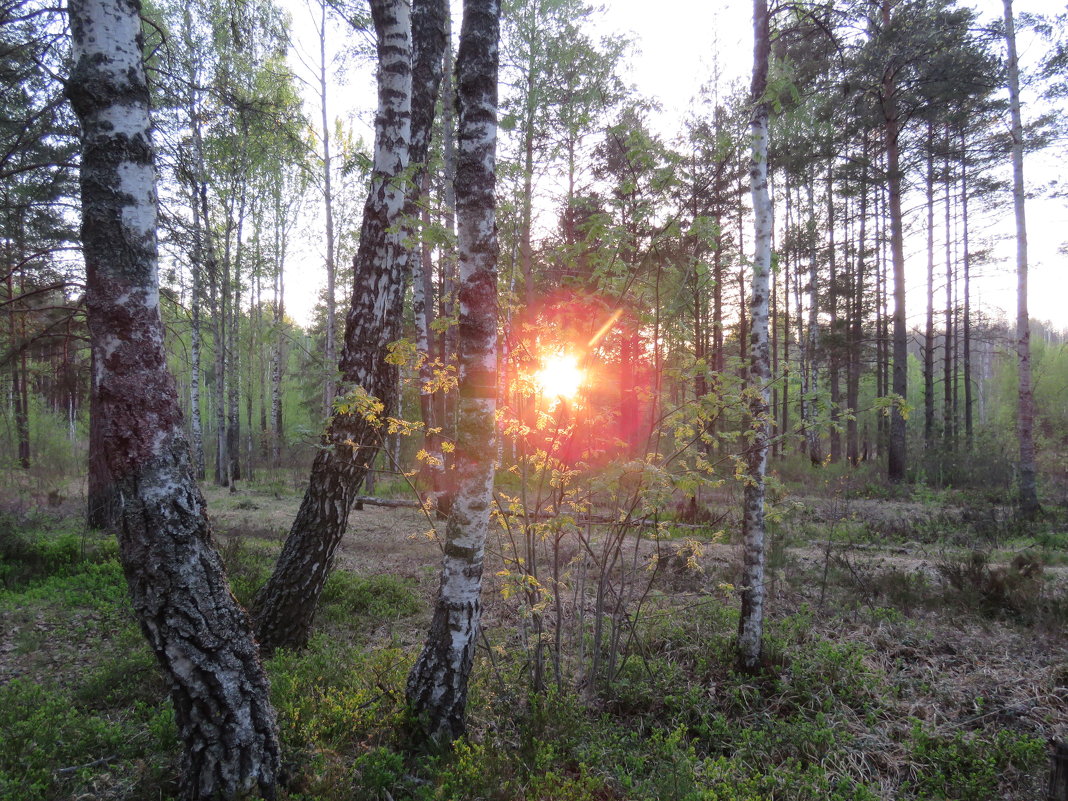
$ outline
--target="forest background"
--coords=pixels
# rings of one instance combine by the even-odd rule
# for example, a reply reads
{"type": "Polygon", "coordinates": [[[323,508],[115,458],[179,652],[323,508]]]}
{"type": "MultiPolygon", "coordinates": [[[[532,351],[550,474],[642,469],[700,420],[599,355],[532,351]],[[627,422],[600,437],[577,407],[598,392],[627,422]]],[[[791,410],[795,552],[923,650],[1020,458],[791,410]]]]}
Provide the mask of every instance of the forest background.
{"type": "MultiPolygon", "coordinates": [[[[750,98],[721,62],[749,60],[711,49],[703,69],[679,62],[653,86],[697,73],[700,92],[663,113],[629,84],[632,44],[602,14],[574,0],[509,4],[503,22],[498,208],[502,349],[499,523],[511,542],[500,547],[499,593],[518,599],[523,665],[536,694],[571,683],[613,697],[645,640],[633,623],[652,585],[605,568],[589,581],[616,605],[570,621],[559,588],[577,589],[583,562],[562,548],[568,526],[606,527],[598,542],[622,546],[647,525],[669,542],[683,585],[706,544],[730,537],[744,479],[752,242],[748,179],[750,98]],[[560,390],[553,374],[574,370],[576,387],[560,390]]],[[[772,522],[789,518],[788,491],[903,501],[959,491],[960,509],[980,498],[989,519],[955,521],[989,533],[998,549],[1048,530],[1015,527],[1017,333],[1002,312],[1011,305],[1011,230],[1004,226],[1011,198],[1002,29],[994,13],[977,14],[951,3],[858,4],[781,8],[776,17],[769,166],[776,221],[771,303],[772,522]],[[894,226],[904,222],[907,263],[907,392],[895,397],[894,226]],[[894,415],[907,419],[907,460],[901,475],[885,475],[894,415]],[[898,170],[886,145],[886,98],[898,108],[898,170]],[[894,193],[905,209],[895,222],[894,193]]],[[[190,4],[144,10],[160,172],[163,320],[198,477],[231,493],[237,509],[301,489],[338,387],[337,363],[371,155],[369,129],[336,77],[358,84],[373,44],[363,6],[280,9],[265,4],[190,4]],[[306,20],[295,44],[288,20],[306,20]]],[[[4,6],[4,76],[23,90],[5,97],[4,154],[4,482],[15,512],[82,504],[86,456],[94,451],[77,231],[75,128],[55,76],[66,73],[64,24],[43,6],[4,6]]],[[[450,173],[450,102],[445,100],[432,141],[426,200],[413,227],[422,246],[392,358],[398,367],[397,412],[380,429],[382,449],[363,492],[391,504],[440,499],[455,426],[455,238],[450,173]]],[[[1065,212],[1057,175],[1063,154],[1064,40],[1061,20],[1025,15],[1028,159],[1036,264],[1052,264],[1065,212]]],[[[1061,309],[1036,302],[1051,318],[1031,320],[1039,489],[1050,523],[1068,496],[1068,361],[1061,309]]],[[[1007,589],[995,567],[967,559],[944,570],[948,587],[1021,615],[1033,575],[1024,563],[1007,589]]],[[[865,582],[828,534],[819,607],[832,563],[865,582]]],[[[997,759],[1034,766],[1034,741],[1007,744],[997,759]]],[[[1040,266],[1033,285],[1042,301],[1064,296],[1040,266]]],[[[825,514],[836,532],[844,519],[834,502],[825,514]]],[[[724,579],[711,590],[731,598],[732,582],[724,579]]]]}
{"type": "MultiPolygon", "coordinates": [[[[337,355],[338,303],[347,296],[369,155],[373,78],[372,39],[358,8],[326,13],[313,4],[283,9],[258,4],[220,27],[216,9],[145,9],[159,32],[148,35],[155,87],[165,229],[162,261],[173,362],[189,417],[216,466],[225,441],[237,470],[279,463],[284,448],[310,449],[321,426],[337,355]],[[218,271],[198,266],[198,226],[210,226],[218,271]]],[[[651,22],[641,39],[612,29],[640,25],[627,3],[599,13],[579,4],[511,8],[505,25],[502,81],[501,290],[511,301],[502,326],[556,288],[577,289],[602,296],[607,308],[623,300],[659,332],[637,345],[651,350],[659,389],[678,393],[682,380],[664,381],[664,368],[691,370],[687,359],[721,372],[733,354],[743,361],[746,326],[742,269],[752,240],[745,229],[743,53],[744,9],[727,4],[705,20],[713,35],[706,48],[682,47],[668,69],[661,55],[672,26],[651,22]],[[553,58],[578,59],[571,74],[554,70],[553,58]]],[[[1013,282],[1003,89],[993,76],[972,105],[923,94],[910,98],[906,179],[907,317],[913,361],[907,404],[929,418],[908,430],[930,447],[935,416],[946,437],[1011,431],[1013,358],[1006,348],[1013,282]]],[[[856,64],[805,74],[805,61],[785,52],[790,88],[778,128],[783,156],[772,164],[781,270],[776,270],[776,375],[788,377],[774,393],[780,430],[788,432],[818,409],[854,408],[868,459],[886,451],[876,399],[888,396],[892,293],[887,291],[886,210],[877,210],[860,246],[851,152],[841,152],[860,121],[828,86],[865,80],[856,64]],[[877,263],[859,282],[852,265],[862,246],[877,263]],[[854,365],[855,402],[846,403],[849,361],[854,365]],[[846,342],[850,315],[861,322],[853,342],[846,342]]],[[[22,14],[10,8],[9,35],[31,35],[32,47],[11,52],[9,67],[27,88],[9,111],[8,218],[6,290],[5,453],[23,464],[62,471],[84,461],[88,430],[88,359],[78,305],[79,263],[74,233],[71,125],[51,77],[62,65],[62,33],[46,14],[22,14]],[[28,132],[39,138],[35,148],[23,148],[28,132]]],[[[1030,145],[1032,302],[1040,349],[1063,341],[1061,251],[1065,210],[1059,192],[1060,140],[1051,121],[1059,100],[1044,22],[1022,34],[1030,145]]],[[[428,319],[448,320],[446,201],[438,184],[428,224],[436,305],[428,319]]],[[[974,58],[998,59],[995,8],[982,8],[965,20],[974,58]]],[[[1036,385],[1056,409],[1060,385],[1055,347],[1036,385]]],[[[409,380],[405,418],[415,419],[416,390],[409,380]]],[[[827,428],[832,459],[841,458],[837,434],[827,428]]],[[[410,438],[406,465],[419,449],[410,438]]]]}

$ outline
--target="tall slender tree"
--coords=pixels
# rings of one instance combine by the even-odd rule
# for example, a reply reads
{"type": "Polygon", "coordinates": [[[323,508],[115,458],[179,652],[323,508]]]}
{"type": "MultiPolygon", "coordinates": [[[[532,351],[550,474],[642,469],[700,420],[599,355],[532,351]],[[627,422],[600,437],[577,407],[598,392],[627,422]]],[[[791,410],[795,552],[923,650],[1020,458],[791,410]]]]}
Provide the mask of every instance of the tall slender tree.
{"type": "Polygon", "coordinates": [[[389,361],[388,345],[399,339],[405,284],[410,273],[415,244],[401,229],[409,191],[409,165],[423,162],[440,81],[447,4],[442,0],[424,0],[412,6],[381,0],[372,0],[371,7],[378,45],[378,106],[374,163],[364,212],[359,248],[354,260],[355,280],[339,368],[350,393],[331,419],[311,471],[308,487],[272,576],[254,601],[258,638],[266,654],[281,646],[300,647],[307,642],[318,600],[344,533],[360,485],[380,445],[379,420],[395,411],[398,383],[396,365],[389,361]],[[423,75],[428,85],[415,90],[412,75],[423,75]],[[423,60],[438,67],[423,70],[418,64],[423,60]]]}
{"type": "Polygon", "coordinates": [[[70,5],[74,66],[66,89],[82,127],[82,240],[87,272],[87,308],[105,458],[122,504],[119,553],[140,627],[169,678],[178,726],[184,744],[182,796],[187,799],[233,798],[257,787],[266,795],[273,795],[280,764],[275,718],[248,617],[230,592],[193,473],[174,381],[167,369],[159,307],[156,190],[150,128],[148,87],[143,66],[140,4],[135,0],[75,0],[70,5]]]}
{"type": "Polygon", "coordinates": [[[763,645],[765,528],[764,518],[765,478],[770,427],[769,413],[770,359],[768,339],[769,280],[771,265],[772,203],[768,189],[767,168],[769,107],[767,92],[770,51],[770,26],[767,0],[753,0],[754,60],[751,88],[752,116],[752,148],[750,160],[750,178],[754,217],[754,249],[751,308],[749,387],[749,422],[751,438],[746,454],[746,475],[743,516],[743,571],[737,651],[738,663],[741,670],[752,673],[759,668],[763,645]]]}
{"type": "Polygon", "coordinates": [[[1020,102],[1020,83],[1012,0],[1003,0],[1004,8],[1005,36],[1008,53],[1008,85],[1010,101],[1013,177],[1013,191],[1017,252],[1017,300],[1016,345],[1018,364],[1018,393],[1017,426],[1019,454],[1018,498],[1022,514],[1027,518],[1034,518],[1040,510],[1037,494],[1034,441],[1033,437],[1034,417],[1034,404],[1031,373],[1030,328],[1028,308],[1028,257],[1023,164],[1023,132],[1020,102]]]}
{"type": "Polygon", "coordinates": [[[456,187],[459,259],[459,417],[455,457],[456,493],[447,527],[438,598],[426,642],[407,683],[407,701],[429,736],[450,739],[463,733],[468,682],[479,624],[482,568],[493,496],[497,378],[497,243],[495,205],[497,122],[498,51],[500,0],[465,0],[457,63],[458,155],[456,187]]]}

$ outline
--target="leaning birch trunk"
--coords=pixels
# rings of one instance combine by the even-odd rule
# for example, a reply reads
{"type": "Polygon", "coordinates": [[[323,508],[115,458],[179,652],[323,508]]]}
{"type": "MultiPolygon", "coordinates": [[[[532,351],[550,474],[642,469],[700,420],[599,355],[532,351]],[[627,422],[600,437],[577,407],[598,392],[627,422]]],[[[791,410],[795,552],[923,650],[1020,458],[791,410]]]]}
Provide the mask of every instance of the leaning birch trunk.
{"type": "MultiPolygon", "coordinates": [[[[429,58],[441,64],[441,52],[421,42],[432,37],[434,24],[443,31],[446,5],[440,0],[417,3],[410,18],[408,4],[374,0],[371,4],[378,40],[379,72],[379,107],[376,125],[375,162],[365,208],[359,248],[353,264],[356,271],[351,308],[347,317],[344,347],[339,366],[343,383],[357,394],[347,395],[332,418],[312,468],[308,488],[272,576],[255,600],[257,634],[264,654],[281,647],[302,647],[308,640],[319,595],[329,573],[361,483],[368,472],[382,441],[377,421],[394,412],[398,393],[398,368],[387,361],[389,344],[400,338],[405,283],[411,266],[410,247],[401,225],[407,200],[405,182],[410,153],[426,158],[409,148],[422,126],[430,127],[438,86],[413,91],[412,48],[413,17],[421,22],[413,30],[429,58]],[[437,22],[423,26],[424,17],[437,22]]],[[[433,40],[443,46],[444,33],[433,40]]]]}
{"type": "MultiPolygon", "coordinates": [[[[398,338],[404,279],[397,253],[400,244],[395,231],[405,204],[403,175],[408,166],[411,102],[410,34],[409,5],[382,0],[371,1],[378,51],[378,105],[374,163],[364,210],[359,247],[354,259],[355,281],[340,364],[342,379],[349,388],[362,390],[366,399],[383,404],[382,413],[391,414],[395,403],[395,367],[386,361],[388,344],[398,338]]],[[[263,654],[271,654],[278,647],[302,647],[308,640],[317,602],[329,573],[359,487],[378,449],[379,434],[367,404],[348,398],[330,420],[313,464],[307,489],[273,573],[254,601],[257,635],[263,654]]]]}
{"type": "Polygon", "coordinates": [[[184,751],[181,794],[184,799],[232,798],[257,789],[272,796],[280,762],[275,719],[268,697],[268,687],[246,615],[229,590],[194,477],[174,380],[167,371],[159,306],[155,178],[149,130],[149,94],[143,66],[139,6],[136,0],[75,0],[70,5],[74,67],[67,90],[82,128],[82,240],[87,273],[87,315],[96,373],[97,406],[104,428],[104,453],[122,505],[118,550],[140,626],[168,677],[184,751]]]}
{"type": "Polygon", "coordinates": [[[1029,315],[1028,310],[1028,263],[1023,166],[1023,136],[1020,104],[1019,75],[1012,4],[1012,0],[1004,0],[1005,33],[1008,51],[1008,70],[1011,118],[1013,177],[1013,192],[1016,228],[1018,293],[1016,343],[1018,362],[1018,396],[1017,429],[1019,444],[1019,502],[1022,514],[1029,519],[1034,518],[1040,510],[1037,494],[1034,442],[1033,438],[1034,408],[1031,368],[1029,315]]]}
{"type": "Polygon", "coordinates": [[[498,0],[465,0],[457,67],[458,157],[456,185],[459,257],[459,407],[455,461],[456,493],[447,527],[438,598],[426,643],[407,681],[407,700],[426,736],[450,739],[463,733],[468,681],[479,623],[482,567],[492,501],[497,371],[497,243],[495,215],[495,172],[500,5],[498,0]]]}
{"type": "Polygon", "coordinates": [[[749,425],[753,437],[746,455],[747,471],[744,496],[743,537],[744,558],[738,640],[738,663],[741,670],[750,673],[759,669],[762,652],[762,637],[765,593],[764,580],[765,536],[764,509],[769,426],[770,355],[768,345],[768,297],[771,256],[772,208],[767,179],[768,123],[769,109],[765,98],[770,50],[769,21],[766,0],[754,0],[754,64],[751,98],[755,106],[751,123],[752,147],[750,166],[751,193],[754,211],[754,263],[752,285],[749,388],[749,425]]]}

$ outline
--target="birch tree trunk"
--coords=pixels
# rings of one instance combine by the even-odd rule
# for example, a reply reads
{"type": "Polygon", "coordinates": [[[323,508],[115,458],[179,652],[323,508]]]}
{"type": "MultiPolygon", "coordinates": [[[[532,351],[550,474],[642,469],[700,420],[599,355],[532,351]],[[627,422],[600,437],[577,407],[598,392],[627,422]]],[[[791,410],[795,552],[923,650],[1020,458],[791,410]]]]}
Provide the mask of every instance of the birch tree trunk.
{"type": "Polygon", "coordinates": [[[497,243],[495,214],[498,54],[500,7],[498,0],[465,0],[457,67],[457,93],[459,117],[456,190],[459,246],[459,416],[455,457],[456,493],[447,527],[438,598],[426,643],[407,681],[407,701],[428,736],[450,739],[463,733],[468,681],[479,623],[482,567],[492,501],[497,383],[497,243]]]}
{"type": "Polygon", "coordinates": [[[743,572],[737,650],[738,665],[742,671],[751,673],[760,669],[765,595],[764,578],[765,540],[764,506],[768,443],[770,433],[769,418],[770,357],[768,346],[768,296],[771,261],[772,207],[767,177],[768,127],[769,106],[765,98],[770,54],[769,18],[766,0],[754,0],[754,62],[750,101],[754,104],[751,126],[752,147],[750,163],[751,190],[754,213],[754,250],[751,307],[749,394],[749,423],[752,439],[746,454],[747,472],[744,493],[743,528],[743,572]]]}
{"type": "Polygon", "coordinates": [[[194,163],[189,178],[190,203],[193,220],[193,252],[191,262],[192,279],[191,316],[191,359],[190,394],[192,450],[195,476],[198,481],[204,481],[206,474],[200,401],[200,381],[202,349],[201,308],[206,236],[211,234],[206,231],[207,219],[202,219],[199,191],[203,175],[203,151],[198,98],[200,82],[193,41],[193,25],[191,12],[188,4],[183,11],[183,44],[188,55],[187,68],[187,113],[192,134],[194,163]]]}
{"type": "MultiPolygon", "coordinates": [[[[429,128],[438,88],[414,90],[412,63],[412,18],[425,14],[419,2],[410,13],[408,4],[374,0],[370,3],[378,41],[378,115],[376,121],[375,159],[363,219],[359,248],[354,260],[355,278],[353,296],[346,323],[345,343],[339,366],[345,386],[362,391],[383,405],[376,417],[393,414],[397,399],[397,366],[387,363],[388,345],[400,337],[405,282],[411,266],[411,247],[404,232],[398,232],[406,207],[406,176],[413,137],[413,98],[416,102],[415,115],[429,128]]],[[[300,647],[307,643],[319,596],[346,528],[356,494],[382,442],[376,421],[365,414],[358,399],[351,397],[331,419],[312,467],[308,488],[272,576],[254,601],[258,636],[264,654],[280,647],[300,647]]],[[[443,30],[445,6],[440,0],[427,0],[436,11],[430,15],[443,30]]],[[[430,35],[421,23],[414,29],[419,37],[430,35]]],[[[415,50],[426,50],[433,59],[434,55],[421,43],[415,50]]],[[[441,63],[440,48],[435,59],[441,63]]]]}
{"type": "Polygon", "coordinates": [[[286,234],[282,217],[282,196],[283,187],[279,186],[274,197],[275,217],[275,248],[274,305],[274,341],[271,370],[271,453],[270,466],[276,469],[280,466],[282,445],[284,437],[282,406],[281,402],[284,354],[284,340],[283,333],[285,308],[284,275],[286,252],[286,234]]]}
{"type": "Polygon", "coordinates": [[[1037,493],[1034,443],[1033,439],[1034,407],[1031,369],[1029,316],[1028,309],[1028,263],[1023,166],[1023,136],[1020,103],[1019,74],[1012,6],[1012,0],[1004,0],[1005,33],[1008,52],[1008,69],[1011,121],[1013,176],[1013,193],[1016,228],[1018,293],[1016,343],[1018,362],[1018,395],[1017,428],[1019,444],[1019,502],[1022,514],[1029,519],[1034,518],[1040,510],[1037,493]]]}
{"type": "MultiPolygon", "coordinates": [[[[417,216],[421,217],[425,231],[429,226],[429,173],[426,165],[433,128],[434,111],[442,83],[446,46],[446,19],[449,13],[445,0],[425,0],[413,6],[412,29],[412,76],[413,108],[410,156],[413,164],[418,165],[406,211],[410,227],[417,216]]],[[[430,479],[431,493],[437,505],[444,490],[444,460],[432,386],[434,378],[434,315],[431,249],[428,238],[424,235],[420,243],[410,234],[407,239],[407,258],[412,267],[413,279],[413,308],[417,332],[417,348],[423,360],[420,369],[420,409],[424,424],[424,448],[429,456],[426,466],[430,479]]]]}
{"type": "MultiPolygon", "coordinates": [[[[451,17],[446,15],[446,43],[443,56],[442,105],[442,151],[444,175],[444,214],[443,225],[448,233],[455,234],[456,205],[455,190],[456,166],[456,152],[454,115],[455,109],[454,63],[451,17]]],[[[456,258],[454,248],[447,244],[443,256],[440,307],[442,315],[451,320],[455,314],[456,298],[456,258]]],[[[446,436],[453,434],[456,406],[455,393],[442,393],[439,399],[437,420],[446,436]]],[[[455,365],[457,327],[450,323],[439,337],[441,362],[446,366],[455,365]]]]}
{"type": "Polygon", "coordinates": [[[181,792],[184,799],[232,798],[255,789],[272,797],[280,762],[275,719],[268,697],[268,685],[251,635],[248,617],[230,593],[193,473],[174,381],[167,370],[159,308],[155,178],[138,4],[135,0],[74,0],[70,5],[74,66],[67,90],[82,129],[82,240],[87,272],[87,311],[105,456],[122,505],[118,550],[140,626],[169,679],[179,732],[185,746],[181,792]]]}

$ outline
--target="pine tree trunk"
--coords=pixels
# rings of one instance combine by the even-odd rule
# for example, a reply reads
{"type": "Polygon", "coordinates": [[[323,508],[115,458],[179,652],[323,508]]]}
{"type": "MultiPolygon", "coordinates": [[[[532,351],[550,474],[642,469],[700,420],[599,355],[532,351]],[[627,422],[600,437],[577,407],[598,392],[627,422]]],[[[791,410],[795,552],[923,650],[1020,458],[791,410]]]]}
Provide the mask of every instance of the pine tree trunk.
{"type": "Polygon", "coordinates": [[[282,392],[283,350],[284,338],[282,334],[282,327],[285,320],[285,261],[279,256],[278,272],[274,278],[274,328],[274,348],[271,356],[270,395],[271,442],[270,461],[271,467],[278,469],[282,463],[282,443],[285,436],[282,418],[282,392]]]}
{"type": "Polygon", "coordinates": [[[425,735],[449,739],[463,734],[467,689],[479,623],[482,564],[492,502],[497,381],[497,268],[498,248],[495,218],[495,168],[500,4],[495,0],[465,0],[457,69],[459,122],[457,181],[460,321],[459,325],[460,403],[455,463],[457,490],[447,528],[438,598],[427,640],[407,682],[407,700],[425,735]]]}
{"type": "Polygon", "coordinates": [[[284,339],[283,332],[285,300],[284,289],[284,235],[281,229],[281,189],[275,199],[276,253],[275,294],[274,301],[274,335],[275,339],[272,355],[271,382],[271,466],[276,469],[280,466],[282,445],[284,437],[282,406],[283,352],[284,339]]]}
{"type": "MultiPolygon", "coordinates": [[[[16,324],[16,316],[13,305],[9,316],[9,331],[12,353],[10,360],[11,382],[12,386],[11,394],[16,433],[18,463],[22,469],[29,469],[31,461],[28,408],[28,398],[25,385],[26,381],[24,361],[25,343],[20,341],[24,336],[20,337],[20,329],[24,328],[24,315],[19,315],[23,321],[20,326],[16,324]]],[[[14,281],[14,268],[8,272],[6,279],[9,303],[13,303],[16,296],[14,281]]]]}
{"type": "Polygon", "coordinates": [[[236,481],[242,479],[240,452],[240,419],[239,406],[241,379],[240,350],[239,346],[242,288],[242,266],[244,251],[243,231],[247,201],[246,186],[243,182],[239,194],[235,245],[233,249],[233,284],[225,337],[226,358],[229,374],[227,386],[227,416],[226,453],[230,492],[236,492],[236,481]]]}
{"type": "Polygon", "coordinates": [[[1020,104],[1019,75],[1012,4],[1012,0],[1004,0],[1005,33],[1008,51],[1008,67],[1010,106],[1012,125],[1013,194],[1016,226],[1018,300],[1017,309],[1016,344],[1018,363],[1018,395],[1017,428],[1019,447],[1018,499],[1023,517],[1030,519],[1036,517],[1040,510],[1037,494],[1034,441],[1033,437],[1034,407],[1031,370],[1030,331],[1028,308],[1028,262],[1023,165],[1023,134],[1020,104]]]}
{"type": "Polygon", "coordinates": [[[808,458],[813,466],[821,466],[823,458],[819,426],[816,416],[818,407],[819,379],[818,368],[820,344],[820,335],[818,319],[819,303],[818,270],[818,244],[814,197],[814,189],[815,177],[810,172],[807,192],[809,223],[809,273],[808,290],[809,302],[805,350],[806,396],[807,394],[805,428],[808,458]]]}
{"type": "Polygon", "coordinates": [[[193,474],[174,382],[166,368],[157,279],[156,193],[138,3],[127,0],[75,0],[70,6],[75,66],[67,90],[82,127],[82,239],[87,272],[87,310],[105,457],[123,506],[118,547],[135,612],[155,655],[169,677],[179,731],[185,747],[181,791],[183,799],[232,798],[256,789],[272,797],[280,762],[275,719],[268,697],[268,687],[246,616],[230,592],[193,474]]]}
{"type": "Polygon", "coordinates": [[[967,176],[967,145],[965,136],[962,132],[961,181],[961,198],[963,253],[963,273],[964,289],[962,331],[963,345],[963,376],[965,396],[965,426],[966,448],[971,451],[974,441],[972,368],[971,364],[971,319],[970,296],[970,255],[967,176]]]}
{"type": "Polygon", "coordinates": [[[955,384],[953,365],[957,339],[954,329],[953,288],[953,211],[952,195],[948,192],[952,182],[949,172],[949,137],[945,139],[945,156],[941,165],[945,173],[943,180],[945,187],[945,346],[942,363],[942,443],[946,451],[953,451],[955,433],[953,389],[955,384]]]}
{"type": "Polygon", "coordinates": [[[923,357],[924,401],[924,438],[925,448],[932,449],[934,442],[934,345],[935,341],[934,320],[934,173],[933,146],[933,126],[929,121],[927,135],[927,159],[926,190],[927,224],[927,302],[923,357]]]}
{"type": "Polygon", "coordinates": [[[864,317],[866,234],[868,189],[867,180],[867,139],[864,141],[864,157],[861,175],[860,196],[860,220],[859,224],[855,273],[852,290],[852,315],[850,323],[850,364],[847,391],[847,404],[851,412],[850,419],[847,424],[847,453],[850,463],[854,466],[859,465],[861,456],[857,416],[859,412],[859,393],[864,343],[863,329],[864,317]]]}
{"type": "Polygon", "coordinates": [[[194,195],[191,203],[194,220],[195,253],[191,261],[192,278],[190,350],[191,354],[190,385],[191,442],[195,476],[199,482],[206,476],[203,443],[203,434],[200,405],[201,339],[201,261],[202,255],[199,207],[194,195]]]}
{"type": "Polygon", "coordinates": [[[744,552],[737,654],[739,669],[750,674],[760,669],[765,596],[764,575],[765,537],[764,509],[769,425],[769,408],[770,360],[768,348],[768,293],[771,262],[772,209],[767,180],[768,126],[768,104],[765,99],[770,51],[769,19],[766,0],[754,0],[754,64],[751,99],[755,106],[751,123],[752,151],[750,162],[751,190],[755,221],[752,291],[750,370],[747,390],[749,394],[749,425],[755,434],[746,454],[747,480],[745,484],[742,540],[744,552]]]}
{"type": "MultiPolygon", "coordinates": [[[[226,383],[228,362],[226,356],[226,329],[227,291],[228,278],[224,264],[220,265],[216,259],[210,259],[209,264],[212,283],[212,319],[214,358],[214,380],[213,393],[215,425],[215,465],[214,478],[216,486],[228,486],[230,482],[226,452],[226,383]]],[[[202,209],[207,209],[207,188],[206,183],[201,186],[202,209]]],[[[206,216],[205,229],[210,230],[206,216]]]]}
{"type": "MultiPolygon", "coordinates": [[[[905,298],[905,269],[902,200],[902,171],[899,152],[900,122],[897,100],[897,91],[893,71],[888,71],[883,78],[882,97],[884,120],[883,132],[886,151],[891,254],[893,273],[893,287],[894,309],[892,321],[893,368],[892,373],[892,392],[903,402],[907,397],[907,336],[905,298]]],[[[889,442],[888,477],[892,482],[903,482],[906,477],[906,419],[899,402],[895,402],[891,408],[889,442]]],[[[890,1],[883,0],[883,23],[888,26],[890,22],[890,1]]]]}
{"type": "Polygon", "coordinates": [[[833,162],[828,165],[826,189],[828,221],[828,255],[829,269],[828,292],[828,309],[830,317],[830,328],[833,338],[833,345],[828,355],[828,381],[829,385],[831,425],[830,432],[830,459],[833,464],[841,460],[840,408],[841,402],[840,369],[840,358],[842,351],[842,339],[840,329],[838,304],[839,300],[839,276],[837,272],[835,232],[835,210],[833,188],[833,162]]]}

